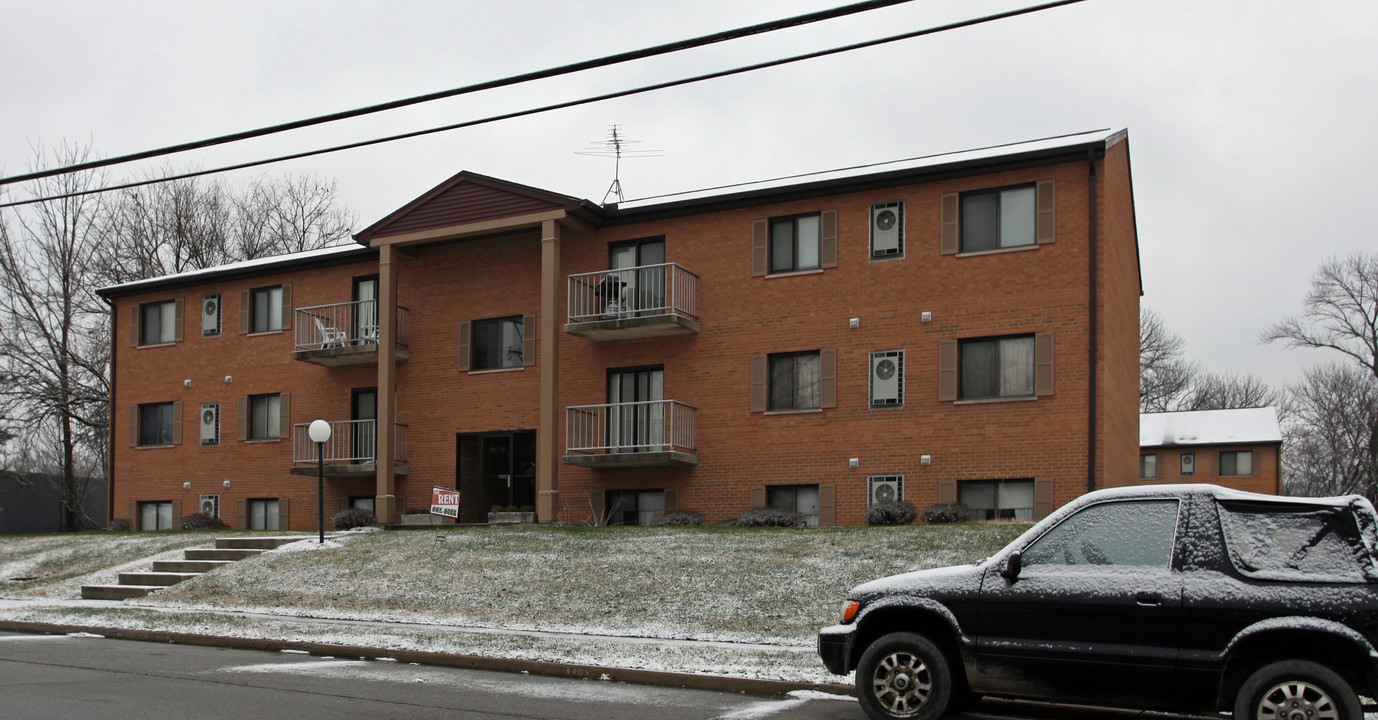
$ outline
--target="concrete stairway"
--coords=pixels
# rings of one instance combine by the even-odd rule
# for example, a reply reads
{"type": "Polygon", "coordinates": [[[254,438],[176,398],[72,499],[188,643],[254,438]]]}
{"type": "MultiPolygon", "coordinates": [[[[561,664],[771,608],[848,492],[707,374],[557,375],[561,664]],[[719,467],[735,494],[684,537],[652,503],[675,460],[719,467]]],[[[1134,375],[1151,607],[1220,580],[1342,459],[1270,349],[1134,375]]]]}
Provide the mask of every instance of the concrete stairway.
{"type": "Polygon", "coordinates": [[[118,600],[142,597],[160,589],[195,577],[203,573],[242,559],[253,557],[286,543],[304,539],[303,535],[290,537],[252,537],[216,538],[216,548],[188,549],[184,551],[184,559],[176,561],[155,561],[150,572],[124,572],[119,574],[119,583],[112,585],[86,585],[82,587],[82,598],[87,599],[118,600]]]}

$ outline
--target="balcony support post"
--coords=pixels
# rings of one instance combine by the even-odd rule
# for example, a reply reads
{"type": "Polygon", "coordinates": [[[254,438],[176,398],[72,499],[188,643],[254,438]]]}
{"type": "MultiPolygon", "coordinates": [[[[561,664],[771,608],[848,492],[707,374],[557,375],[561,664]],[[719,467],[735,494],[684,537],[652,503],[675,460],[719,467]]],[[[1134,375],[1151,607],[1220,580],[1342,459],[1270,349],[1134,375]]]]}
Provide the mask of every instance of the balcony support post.
{"type": "Polygon", "coordinates": [[[558,397],[560,320],[559,294],[565,288],[561,271],[561,227],[556,220],[544,220],[542,224],[541,257],[541,301],[538,325],[538,366],[540,370],[540,396],[538,426],[537,476],[537,521],[547,523],[557,522],[559,504],[557,471],[559,467],[560,447],[558,436],[560,410],[558,397]]]}
{"type": "MultiPolygon", "coordinates": [[[[396,419],[395,395],[397,314],[397,248],[392,245],[382,245],[379,249],[379,308],[377,314],[378,328],[377,399],[375,427],[390,430],[395,427],[396,419]]],[[[387,524],[399,522],[400,518],[395,489],[395,477],[396,437],[393,431],[375,431],[376,483],[375,512],[380,522],[387,524]]]]}

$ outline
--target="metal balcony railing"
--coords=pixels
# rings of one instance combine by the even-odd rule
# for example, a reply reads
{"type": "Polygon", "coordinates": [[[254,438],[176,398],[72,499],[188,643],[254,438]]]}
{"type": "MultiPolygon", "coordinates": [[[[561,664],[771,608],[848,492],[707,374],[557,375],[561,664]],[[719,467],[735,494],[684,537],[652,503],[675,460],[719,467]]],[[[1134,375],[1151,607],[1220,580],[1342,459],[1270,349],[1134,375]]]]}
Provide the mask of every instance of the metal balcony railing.
{"type": "Polygon", "coordinates": [[[593,322],[670,314],[677,314],[697,319],[696,296],[696,284],[698,276],[675,263],[665,263],[624,269],[606,270],[569,276],[567,306],[569,323],[593,322]]]}
{"type": "MultiPolygon", "coordinates": [[[[374,464],[376,460],[376,420],[331,421],[331,437],[324,445],[324,461],[326,465],[351,465],[374,464]]],[[[293,425],[293,464],[317,464],[317,449],[309,434],[309,423],[298,423],[293,425]]],[[[405,462],[404,443],[406,425],[395,424],[395,460],[400,463],[405,462]]]]}
{"type": "MultiPolygon", "coordinates": [[[[375,345],[379,341],[378,300],[362,300],[349,302],[300,308],[295,309],[295,350],[308,351],[375,345]]],[[[397,346],[406,346],[406,324],[408,308],[397,306],[397,346]]]]}
{"type": "Polygon", "coordinates": [[[569,453],[607,452],[612,453],[691,452],[695,449],[695,408],[674,400],[662,400],[567,407],[566,424],[566,448],[569,453]]]}

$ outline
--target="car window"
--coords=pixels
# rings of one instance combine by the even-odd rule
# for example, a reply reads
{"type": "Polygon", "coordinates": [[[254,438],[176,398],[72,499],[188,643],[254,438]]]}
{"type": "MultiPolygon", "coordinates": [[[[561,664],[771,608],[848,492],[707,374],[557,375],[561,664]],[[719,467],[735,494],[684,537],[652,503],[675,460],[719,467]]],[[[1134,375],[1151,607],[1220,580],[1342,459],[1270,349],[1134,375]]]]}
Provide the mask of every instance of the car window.
{"type": "Polygon", "coordinates": [[[1334,508],[1274,508],[1257,505],[1220,503],[1220,516],[1231,561],[1241,573],[1262,579],[1343,582],[1366,582],[1367,553],[1350,513],[1334,508]]]}
{"type": "Polygon", "coordinates": [[[1022,553],[1023,566],[1048,565],[1098,565],[1166,567],[1170,564],[1180,502],[1170,499],[1156,500],[1109,502],[1090,506],[1069,517],[1040,537],[1022,553]]]}

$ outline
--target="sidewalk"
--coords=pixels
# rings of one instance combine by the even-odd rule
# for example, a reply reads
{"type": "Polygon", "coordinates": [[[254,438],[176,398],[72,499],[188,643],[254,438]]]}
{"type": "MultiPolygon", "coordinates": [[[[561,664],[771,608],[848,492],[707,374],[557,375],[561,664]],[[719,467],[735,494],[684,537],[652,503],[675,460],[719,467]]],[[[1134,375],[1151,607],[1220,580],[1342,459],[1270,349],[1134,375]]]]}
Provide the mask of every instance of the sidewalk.
{"type": "Polygon", "coordinates": [[[117,601],[70,599],[0,599],[0,630],[39,633],[88,633],[123,639],[277,651],[304,652],[324,656],[384,659],[423,664],[747,693],[777,697],[796,690],[815,690],[837,694],[851,694],[851,684],[761,677],[763,671],[818,665],[813,647],[514,630],[431,624],[289,616],[253,612],[155,607],[117,601]],[[705,670],[691,672],[668,668],[685,664],[705,670]],[[571,661],[588,656],[595,662],[571,661]]]}

